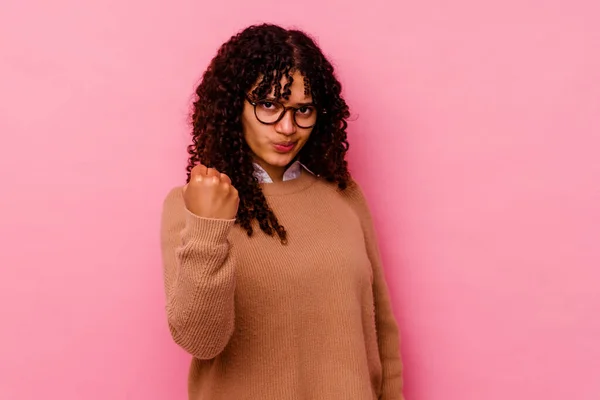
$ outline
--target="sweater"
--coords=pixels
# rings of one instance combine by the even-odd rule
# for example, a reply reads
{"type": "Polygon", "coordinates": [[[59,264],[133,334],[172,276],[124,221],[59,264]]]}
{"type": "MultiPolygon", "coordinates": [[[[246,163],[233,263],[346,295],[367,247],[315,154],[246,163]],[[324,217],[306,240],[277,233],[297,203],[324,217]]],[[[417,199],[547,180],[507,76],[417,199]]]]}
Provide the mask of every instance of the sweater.
{"type": "Polygon", "coordinates": [[[265,234],[254,220],[254,234],[250,237],[235,221],[200,218],[185,208],[182,187],[173,187],[164,200],[161,222],[161,244],[168,325],[174,341],[192,356],[188,379],[188,399],[194,400],[404,400],[399,330],[394,316],[378,250],[376,235],[367,203],[359,185],[354,181],[342,192],[334,185],[303,171],[297,179],[260,185],[269,205],[288,234],[287,244],[281,244],[278,237],[265,234]]]}

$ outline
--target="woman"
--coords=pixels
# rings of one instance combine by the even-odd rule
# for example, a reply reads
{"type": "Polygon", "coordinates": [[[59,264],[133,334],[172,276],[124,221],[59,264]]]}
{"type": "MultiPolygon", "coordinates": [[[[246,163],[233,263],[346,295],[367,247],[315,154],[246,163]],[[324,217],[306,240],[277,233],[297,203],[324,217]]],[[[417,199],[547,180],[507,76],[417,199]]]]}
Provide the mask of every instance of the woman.
{"type": "Polygon", "coordinates": [[[346,130],[349,113],[331,64],[312,40],[302,32],[267,24],[249,27],[224,44],[210,64],[196,92],[193,115],[193,142],[189,147],[188,184],[171,190],[164,203],[161,233],[168,322],[174,341],[193,356],[188,381],[189,399],[334,400],[402,400],[402,371],[397,324],[393,315],[367,203],[357,183],[352,180],[345,159],[347,148],[346,130]]]}

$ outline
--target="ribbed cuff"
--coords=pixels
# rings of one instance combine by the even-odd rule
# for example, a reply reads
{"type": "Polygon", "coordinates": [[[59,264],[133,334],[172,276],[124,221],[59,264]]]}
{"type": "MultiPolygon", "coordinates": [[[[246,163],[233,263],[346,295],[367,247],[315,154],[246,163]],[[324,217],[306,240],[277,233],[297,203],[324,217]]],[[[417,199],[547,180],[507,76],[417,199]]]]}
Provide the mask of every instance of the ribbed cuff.
{"type": "Polygon", "coordinates": [[[235,222],[235,219],[218,219],[199,217],[186,209],[186,222],[184,234],[184,237],[189,240],[195,240],[203,242],[211,242],[218,243],[226,241],[228,235],[235,222]]]}

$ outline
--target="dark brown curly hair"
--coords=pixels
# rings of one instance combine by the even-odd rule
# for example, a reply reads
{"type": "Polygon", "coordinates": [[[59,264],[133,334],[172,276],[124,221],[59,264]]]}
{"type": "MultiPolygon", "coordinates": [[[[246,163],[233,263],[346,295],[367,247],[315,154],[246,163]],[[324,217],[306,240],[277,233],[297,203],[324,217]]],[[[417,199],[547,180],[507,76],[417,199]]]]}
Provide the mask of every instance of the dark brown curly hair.
{"type": "Polygon", "coordinates": [[[348,106],[341,96],[341,84],[334,75],[334,68],[311,38],[300,30],[288,30],[273,24],[263,24],[250,26],[232,37],[222,45],[206,70],[197,89],[192,113],[193,143],[188,148],[187,182],[193,168],[198,162],[230,176],[233,185],[239,192],[240,203],[236,220],[247,232],[249,236],[253,233],[252,221],[256,220],[261,230],[272,236],[276,232],[282,242],[286,244],[286,231],[270,208],[254,174],[253,157],[251,151],[244,138],[241,117],[246,96],[251,89],[254,96],[262,98],[274,89],[275,96],[287,98],[290,93],[291,75],[295,72],[302,74],[305,82],[305,92],[312,95],[313,101],[321,112],[309,139],[296,158],[316,175],[337,185],[341,191],[347,187],[350,177],[345,156],[349,146],[346,133],[347,121],[350,115],[348,106]],[[287,83],[282,87],[280,82],[284,76],[287,83]]]}

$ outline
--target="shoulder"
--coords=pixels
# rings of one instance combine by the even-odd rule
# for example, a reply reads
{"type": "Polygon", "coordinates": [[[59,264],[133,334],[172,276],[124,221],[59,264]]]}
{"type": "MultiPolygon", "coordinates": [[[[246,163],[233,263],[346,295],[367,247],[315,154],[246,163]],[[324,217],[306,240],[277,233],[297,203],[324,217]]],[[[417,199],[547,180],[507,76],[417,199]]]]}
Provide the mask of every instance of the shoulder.
{"type": "Polygon", "coordinates": [[[365,196],[361,185],[352,177],[348,182],[348,186],[341,193],[351,201],[357,202],[361,203],[366,201],[365,196]]]}
{"type": "Polygon", "coordinates": [[[370,214],[368,202],[362,187],[359,182],[352,178],[347,181],[347,186],[343,189],[339,188],[336,183],[325,182],[329,189],[336,192],[338,196],[354,210],[361,218],[361,219],[365,217],[370,218],[370,214]]]}
{"type": "Polygon", "coordinates": [[[362,187],[358,181],[353,178],[350,178],[345,189],[338,189],[342,197],[344,198],[352,205],[359,208],[368,207],[366,197],[362,187]]]}

